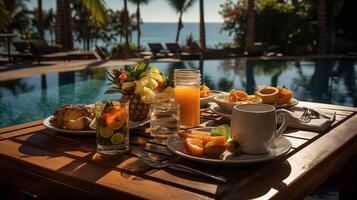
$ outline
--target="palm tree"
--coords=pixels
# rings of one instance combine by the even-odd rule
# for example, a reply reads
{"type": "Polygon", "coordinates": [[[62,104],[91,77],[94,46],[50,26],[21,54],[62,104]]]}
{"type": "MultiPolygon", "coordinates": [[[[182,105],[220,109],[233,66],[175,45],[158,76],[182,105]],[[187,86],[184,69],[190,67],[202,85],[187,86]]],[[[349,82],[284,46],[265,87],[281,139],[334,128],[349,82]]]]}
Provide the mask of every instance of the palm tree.
{"type": "Polygon", "coordinates": [[[53,10],[52,8],[50,9],[46,12],[45,11],[44,22],[44,29],[49,31],[51,39],[51,44],[55,43],[54,42],[54,29],[55,19],[55,15],[53,10]]]}
{"type": "Polygon", "coordinates": [[[24,0],[0,0],[0,25],[1,31],[8,32],[12,32],[13,30],[17,30],[21,36],[22,37],[27,37],[29,34],[28,29],[29,31],[30,20],[29,16],[30,12],[28,10],[24,0]]]}
{"type": "Polygon", "coordinates": [[[44,24],[43,17],[42,4],[42,0],[37,0],[38,4],[37,11],[37,25],[38,35],[39,39],[43,40],[44,38],[44,24]]]}
{"type": "Polygon", "coordinates": [[[317,50],[319,54],[325,54],[327,50],[327,19],[326,4],[326,0],[317,0],[317,11],[318,29],[317,50]]]}
{"type": "Polygon", "coordinates": [[[140,4],[147,4],[152,0],[130,0],[132,3],[136,4],[137,8],[136,13],[136,21],[137,37],[137,46],[140,50],[140,44],[141,30],[140,26],[141,22],[140,9],[140,4]]]}
{"type": "Polygon", "coordinates": [[[73,39],[72,32],[71,13],[71,8],[70,6],[71,0],[57,0],[57,4],[56,6],[57,10],[56,15],[55,36],[56,40],[56,44],[60,44],[61,45],[63,50],[69,50],[73,49],[73,39]]]}
{"type": "Polygon", "coordinates": [[[125,44],[126,48],[129,49],[129,30],[128,26],[129,16],[127,6],[127,0],[122,1],[124,2],[124,12],[123,10],[124,14],[123,12],[124,16],[124,28],[125,44]]]}
{"type": "Polygon", "coordinates": [[[255,0],[248,0],[247,20],[247,29],[245,37],[245,51],[249,52],[250,51],[251,51],[254,45],[255,37],[255,15],[254,10],[255,0]]]}
{"type": "Polygon", "coordinates": [[[3,30],[8,26],[10,19],[8,11],[6,8],[5,4],[3,0],[0,0],[0,30],[3,30]]]}
{"type": "Polygon", "coordinates": [[[169,3],[172,8],[178,13],[179,13],[179,17],[178,26],[176,37],[176,42],[180,41],[179,40],[179,36],[180,32],[183,27],[182,18],[183,13],[189,9],[193,4],[196,0],[168,0],[169,3]]]}
{"type": "Polygon", "coordinates": [[[200,19],[200,45],[202,49],[205,49],[206,47],[206,40],[205,29],[204,12],[204,0],[199,0],[200,19]]]}
{"type": "MultiPolygon", "coordinates": [[[[57,10],[56,17],[56,26],[55,31],[56,39],[56,43],[62,45],[62,49],[69,50],[73,48],[72,24],[71,21],[72,16],[71,13],[71,8],[70,6],[71,0],[57,0],[56,6],[57,10]]],[[[104,0],[94,0],[90,1],[86,0],[74,0],[80,4],[86,9],[87,9],[97,22],[102,23],[106,23],[106,12],[104,0]]]]}

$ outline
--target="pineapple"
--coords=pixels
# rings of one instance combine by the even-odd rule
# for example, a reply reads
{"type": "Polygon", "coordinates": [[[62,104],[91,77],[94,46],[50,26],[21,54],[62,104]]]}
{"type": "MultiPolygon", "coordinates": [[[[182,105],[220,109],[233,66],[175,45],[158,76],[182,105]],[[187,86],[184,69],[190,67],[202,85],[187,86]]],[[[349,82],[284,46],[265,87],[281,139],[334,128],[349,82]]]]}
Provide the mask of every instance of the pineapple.
{"type": "Polygon", "coordinates": [[[146,120],[150,113],[150,104],[143,103],[140,98],[140,95],[136,94],[129,94],[127,95],[123,95],[122,99],[129,101],[129,119],[132,121],[141,121],[146,120]]]}
{"type": "Polygon", "coordinates": [[[165,79],[164,75],[155,67],[148,69],[150,61],[150,59],[146,59],[131,68],[127,67],[123,69],[114,68],[106,71],[110,82],[109,85],[114,85],[111,89],[106,91],[107,94],[114,93],[122,93],[122,100],[129,101],[129,119],[132,121],[141,121],[146,120],[150,113],[150,105],[155,102],[156,98],[156,93],[153,91],[157,91],[163,88],[164,83],[165,79]]]}

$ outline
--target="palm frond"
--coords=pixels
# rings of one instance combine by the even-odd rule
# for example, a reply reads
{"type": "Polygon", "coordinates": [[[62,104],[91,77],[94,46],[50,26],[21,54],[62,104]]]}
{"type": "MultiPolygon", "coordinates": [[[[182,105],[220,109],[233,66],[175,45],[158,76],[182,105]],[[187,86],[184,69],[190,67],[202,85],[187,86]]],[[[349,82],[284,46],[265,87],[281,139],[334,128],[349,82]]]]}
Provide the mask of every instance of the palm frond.
{"type": "Polygon", "coordinates": [[[106,6],[104,0],[76,0],[76,2],[86,8],[96,21],[102,24],[106,23],[108,17],[106,11],[106,6]]]}

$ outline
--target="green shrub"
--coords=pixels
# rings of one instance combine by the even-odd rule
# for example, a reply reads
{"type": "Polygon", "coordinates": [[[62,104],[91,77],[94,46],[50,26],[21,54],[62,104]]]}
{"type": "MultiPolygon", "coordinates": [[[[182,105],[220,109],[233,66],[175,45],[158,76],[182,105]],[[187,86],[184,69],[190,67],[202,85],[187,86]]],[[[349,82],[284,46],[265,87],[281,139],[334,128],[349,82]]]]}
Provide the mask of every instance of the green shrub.
{"type": "MultiPolygon", "coordinates": [[[[293,52],[299,49],[312,50],[315,46],[316,31],[314,26],[312,23],[312,17],[310,5],[302,3],[296,7],[288,3],[280,3],[276,0],[255,0],[255,41],[266,43],[269,45],[276,45],[288,52],[293,52]]],[[[246,31],[247,13],[247,1],[239,1],[235,4],[230,0],[220,6],[222,9],[220,13],[224,19],[222,30],[224,31],[228,31],[230,35],[234,34],[235,43],[240,46],[244,46],[245,35],[246,31]]]]}

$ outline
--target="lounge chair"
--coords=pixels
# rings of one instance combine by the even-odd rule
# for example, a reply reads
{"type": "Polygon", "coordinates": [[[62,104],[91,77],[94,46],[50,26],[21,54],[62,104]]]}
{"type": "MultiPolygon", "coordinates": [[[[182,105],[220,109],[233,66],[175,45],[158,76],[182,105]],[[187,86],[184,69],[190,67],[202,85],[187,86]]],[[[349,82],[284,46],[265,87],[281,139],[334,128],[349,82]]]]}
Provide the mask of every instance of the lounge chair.
{"type": "Polygon", "coordinates": [[[31,47],[29,42],[28,41],[18,40],[19,41],[14,41],[12,42],[17,52],[12,52],[12,56],[15,61],[18,59],[24,60],[29,59],[33,59],[34,56],[33,55],[31,51],[31,47]]]}
{"type": "Polygon", "coordinates": [[[176,57],[180,59],[199,59],[202,54],[201,52],[193,51],[184,51],[178,43],[167,43],[165,44],[169,51],[176,57]]]}
{"type": "Polygon", "coordinates": [[[33,56],[37,59],[38,59],[38,63],[40,64],[41,60],[56,60],[61,59],[65,61],[69,61],[75,59],[97,59],[97,57],[93,52],[89,51],[65,51],[67,52],[62,51],[61,47],[57,45],[55,46],[49,46],[45,41],[41,40],[34,40],[30,42],[30,44],[32,51],[33,56]]]}
{"type": "Polygon", "coordinates": [[[166,57],[168,54],[167,50],[165,50],[161,43],[148,43],[148,45],[152,54],[154,58],[159,57],[166,57]]]}
{"type": "Polygon", "coordinates": [[[61,52],[61,50],[62,50],[60,46],[49,46],[45,41],[41,40],[33,40],[29,42],[31,43],[30,44],[33,56],[38,60],[38,64],[40,64],[41,60],[45,59],[48,60],[59,59],[63,59],[64,61],[68,60],[68,53],[66,52],[61,52]]]}

